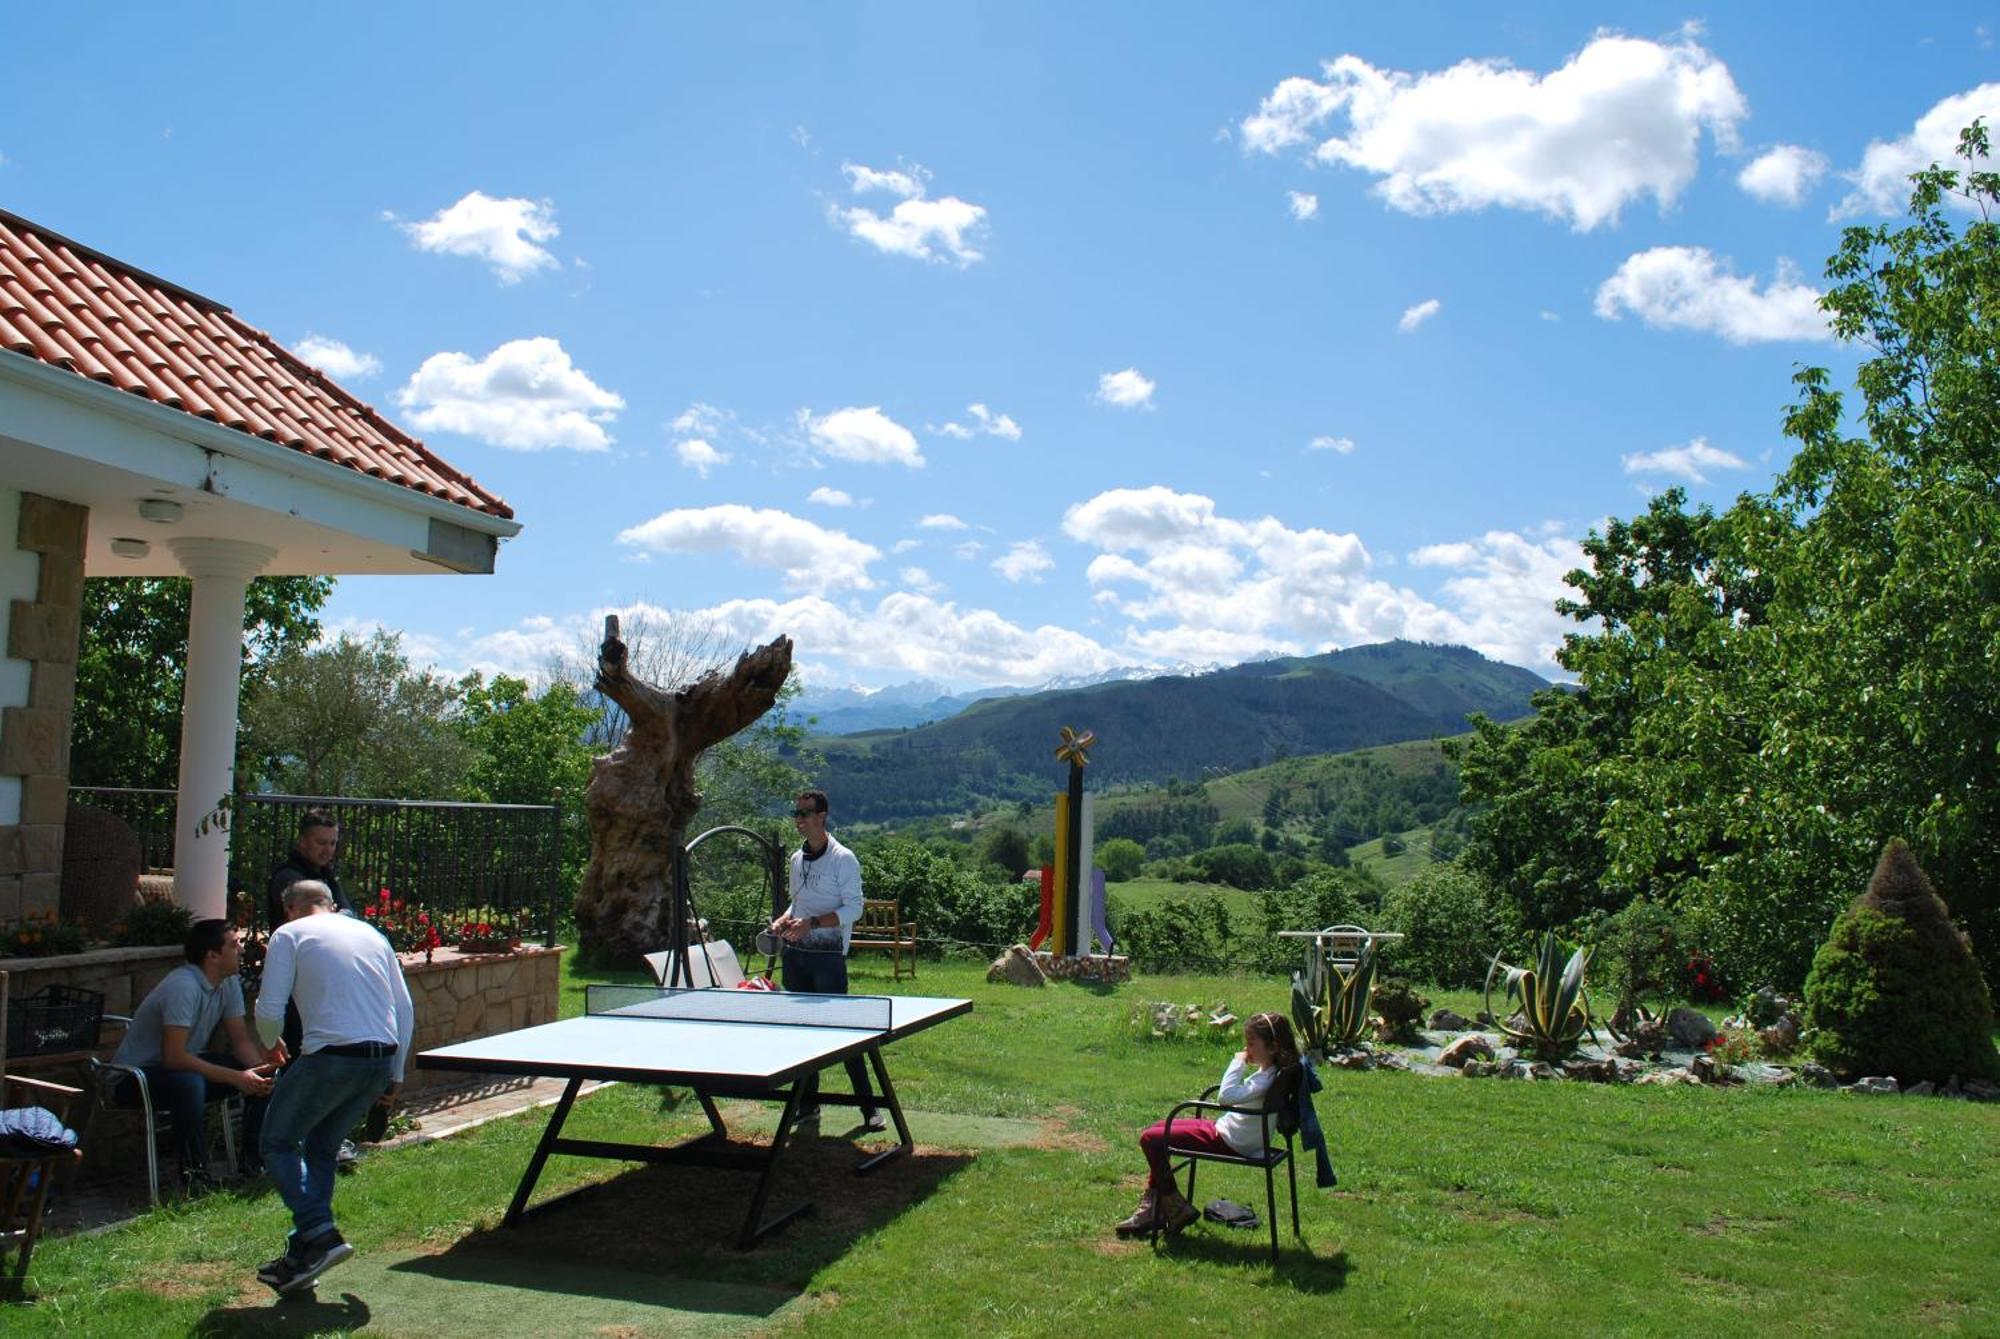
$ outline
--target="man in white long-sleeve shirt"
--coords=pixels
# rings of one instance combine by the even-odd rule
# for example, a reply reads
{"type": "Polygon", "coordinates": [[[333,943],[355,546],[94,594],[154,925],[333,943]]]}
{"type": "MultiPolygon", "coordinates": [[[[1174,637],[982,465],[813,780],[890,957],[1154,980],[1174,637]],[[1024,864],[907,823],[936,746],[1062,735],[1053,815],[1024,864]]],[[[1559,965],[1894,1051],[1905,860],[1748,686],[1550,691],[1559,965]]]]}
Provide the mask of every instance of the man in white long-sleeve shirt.
{"type": "MultiPolygon", "coordinates": [[[[769,928],[783,943],[781,958],[785,991],[826,994],[847,994],[847,956],[852,927],[864,908],[859,859],[827,831],[829,803],[823,790],[807,790],[796,796],[793,814],[802,845],[791,857],[789,870],[790,906],[769,928]]],[[[855,1094],[862,1099],[863,1122],[870,1131],[887,1128],[886,1115],[872,1104],[872,1091],[863,1057],[855,1056],[844,1063],[855,1094]]],[[[817,1119],[818,1075],[805,1078],[800,1120],[817,1119]]]]}
{"type": "Polygon", "coordinates": [[[267,1170],[294,1218],[285,1253],[261,1267],[257,1278],[282,1294],[301,1291],[354,1252],[335,1227],[332,1205],[337,1151],[343,1138],[375,1100],[393,1101],[401,1085],[413,1031],[413,1007],[398,958],[386,938],[368,924],[336,913],[331,892],[322,882],[299,879],[283,892],[288,921],[271,934],[255,1012],[259,1032],[267,1043],[282,1032],[287,999],[295,1003],[303,1023],[301,1054],[279,1075],[265,1117],[260,1146],[267,1170]]]}

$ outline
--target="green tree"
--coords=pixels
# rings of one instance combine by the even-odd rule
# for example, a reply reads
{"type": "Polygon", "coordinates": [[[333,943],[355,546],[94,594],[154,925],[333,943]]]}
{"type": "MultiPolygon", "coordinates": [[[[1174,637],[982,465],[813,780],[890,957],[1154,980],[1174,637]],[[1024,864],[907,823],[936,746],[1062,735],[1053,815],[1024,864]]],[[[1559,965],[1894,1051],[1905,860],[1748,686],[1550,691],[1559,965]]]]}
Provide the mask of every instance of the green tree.
{"type": "Polygon", "coordinates": [[[984,862],[1002,869],[1010,878],[1019,879],[1030,867],[1031,853],[1029,840],[1020,829],[1009,824],[1000,824],[989,829],[981,837],[979,845],[979,858],[984,862]]]}
{"type": "MultiPolygon", "coordinates": [[[[191,582],[185,579],[103,578],[85,581],[72,733],[71,781],[75,785],[171,788],[178,784],[178,760],[191,582]]],[[[249,582],[244,623],[244,689],[246,696],[258,689],[280,654],[309,646],[321,632],[316,616],[334,588],[329,577],[269,577],[249,582]]]]}
{"type": "Polygon", "coordinates": [[[458,687],[431,671],[413,671],[401,651],[399,634],[379,631],[363,642],[343,633],[333,644],[308,650],[291,649],[278,657],[243,705],[239,784],[308,795],[425,799],[454,798],[473,761],[473,751],[457,728],[458,687]]]}
{"type": "Polygon", "coordinates": [[[462,797],[477,802],[538,805],[560,803],[564,888],[575,889],[589,858],[589,835],[582,799],[590,778],[594,752],[587,738],[599,715],[592,707],[578,701],[574,688],[566,682],[554,681],[535,694],[526,680],[500,674],[488,682],[477,671],[458,682],[459,710],[451,725],[471,752],[462,783],[462,797]]]}
{"type": "Polygon", "coordinates": [[[1146,857],[1146,850],[1135,840],[1120,837],[1103,842],[1095,846],[1095,863],[1104,870],[1107,882],[1123,882],[1138,877],[1146,857]]]}
{"type": "Polygon", "coordinates": [[[1461,756],[1467,800],[1479,802],[1468,860],[1500,881],[1511,918],[1538,928],[1644,894],[1675,909],[1693,940],[1738,977],[1796,987],[1827,927],[1890,834],[1905,833],[1927,869],[1960,893],[1958,907],[1985,962],[2000,956],[2000,695],[1992,687],[2000,643],[2000,273],[1999,176],[1986,170],[1987,134],[1975,123],[1961,141],[1968,169],[1917,173],[1907,225],[1848,229],[1827,269],[1832,286],[1822,301],[1837,334],[1868,352],[1855,376],[1862,402],[1853,416],[1824,369],[1803,369],[1784,429],[1798,449],[1768,494],[1745,496],[1719,517],[1666,494],[1632,524],[1614,523],[1587,545],[1593,567],[1569,578],[1582,597],[1559,606],[1589,628],[1568,637],[1558,659],[1579,678],[1579,691],[1509,738],[1485,726],[1461,756]],[[1954,195],[1973,207],[1963,228],[1945,210],[1954,195]]]}

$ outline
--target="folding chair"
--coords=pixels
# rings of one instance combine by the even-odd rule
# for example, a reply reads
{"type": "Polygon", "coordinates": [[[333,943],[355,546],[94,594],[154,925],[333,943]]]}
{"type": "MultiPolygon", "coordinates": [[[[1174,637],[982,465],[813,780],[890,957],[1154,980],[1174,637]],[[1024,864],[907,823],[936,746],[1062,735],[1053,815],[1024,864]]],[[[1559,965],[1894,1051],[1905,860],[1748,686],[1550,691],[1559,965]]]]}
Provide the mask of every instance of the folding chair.
{"type": "MultiPolygon", "coordinates": [[[[0,1157],[0,1272],[4,1272],[6,1253],[11,1249],[17,1253],[6,1289],[19,1293],[42,1228],[50,1190],[57,1173],[75,1161],[73,1149],[25,1157],[0,1157]]],[[[45,1081],[0,1074],[0,1107],[42,1106],[67,1124],[71,1101],[83,1096],[82,1090],[45,1081]]]]}
{"type": "Polygon", "coordinates": [[[1296,1062],[1280,1071],[1267,1093],[1262,1108],[1232,1106],[1207,1100],[1219,1091],[1219,1085],[1211,1085],[1199,1098],[1177,1104],[1167,1116],[1166,1142],[1172,1171],[1176,1176],[1184,1169],[1187,1174],[1186,1199],[1194,1204],[1197,1164],[1203,1162],[1262,1168],[1265,1180],[1271,1257],[1274,1267],[1279,1260],[1275,1192],[1275,1170],[1282,1165],[1287,1173],[1294,1238],[1300,1237],[1296,1184],[1295,1141],[1298,1128],[1296,1098],[1304,1067],[1296,1062]],[[1172,1122],[1180,1116],[1208,1113],[1234,1113],[1256,1116],[1261,1124],[1264,1148],[1261,1156],[1180,1148],[1173,1145],[1172,1122]],[[1282,1149],[1273,1142],[1273,1133],[1283,1137],[1282,1149]]]}

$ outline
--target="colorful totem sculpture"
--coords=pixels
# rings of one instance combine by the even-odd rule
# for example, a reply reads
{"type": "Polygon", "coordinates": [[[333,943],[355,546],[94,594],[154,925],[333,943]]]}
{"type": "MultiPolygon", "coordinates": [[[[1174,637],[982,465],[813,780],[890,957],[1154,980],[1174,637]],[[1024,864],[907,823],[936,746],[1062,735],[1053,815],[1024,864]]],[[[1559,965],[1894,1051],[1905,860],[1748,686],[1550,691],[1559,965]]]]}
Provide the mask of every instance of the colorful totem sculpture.
{"type": "Polygon", "coordinates": [[[1088,763],[1088,750],[1096,743],[1094,732],[1079,732],[1065,725],[1055,756],[1069,765],[1067,793],[1056,796],[1055,862],[1041,870],[1041,910],[1039,926],[1029,944],[1034,948],[1046,947],[1056,957],[1078,957],[1091,952],[1093,933],[1105,954],[1112,953],[1113,941],[1106,922],[1104,873],[1092,866],[1093,805],[1083,788],[1083,769],[1088,763]]]}

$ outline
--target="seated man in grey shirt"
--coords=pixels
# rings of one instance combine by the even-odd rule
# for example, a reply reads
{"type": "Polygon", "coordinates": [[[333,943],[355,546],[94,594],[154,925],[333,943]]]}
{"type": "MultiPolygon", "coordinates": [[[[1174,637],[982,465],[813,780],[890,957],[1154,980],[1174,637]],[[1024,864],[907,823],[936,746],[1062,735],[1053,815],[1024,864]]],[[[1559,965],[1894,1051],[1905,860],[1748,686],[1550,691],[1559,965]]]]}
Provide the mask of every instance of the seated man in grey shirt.
{"type": "MultiPolygon", "coordinates": [[[[213,1087],[231,1087],[247,1095],[244,1136],[247,1149],[256,1150],[257,1128],[275,1068],[286,1060],[282,1041],[266,1051],[249,1032],[238,971],[242,949],[237,930],[221,918],[194,923],[184,942],[185,962],[162,980],[140,1004],[112,1062],[143,1071],[155,1108],[170,1114],[183,1179],[196,1188],[206,1179],[205,1109],[213,1087]]],[[[128,1075],[116,1094],[122,1105],[138,1106],[137,1085],[128,1075]]]]}

